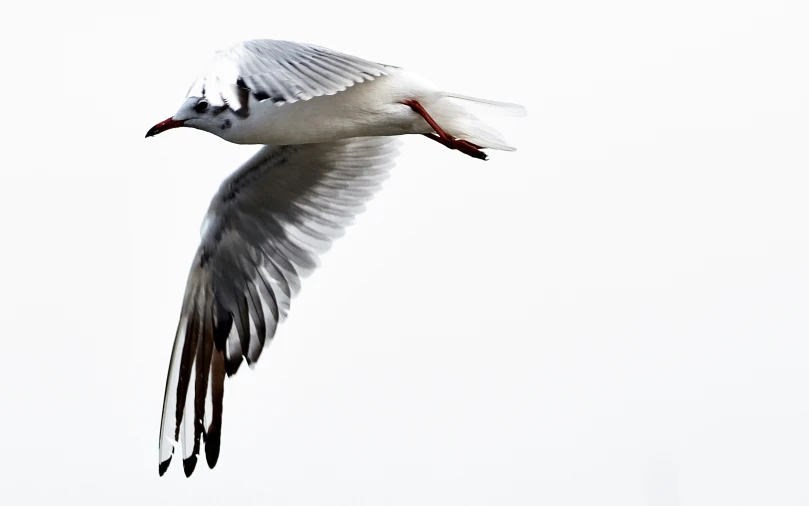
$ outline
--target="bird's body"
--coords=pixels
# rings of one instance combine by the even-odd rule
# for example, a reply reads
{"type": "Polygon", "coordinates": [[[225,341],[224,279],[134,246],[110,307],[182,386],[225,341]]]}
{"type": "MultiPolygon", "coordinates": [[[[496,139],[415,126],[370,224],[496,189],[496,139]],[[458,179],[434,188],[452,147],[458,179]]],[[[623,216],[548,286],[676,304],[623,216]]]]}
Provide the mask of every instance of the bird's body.
{"type": "Polygon", "coordinates": [[[381,64],[315,46],[282,41],[262,40],[241,42],[218,53],[210,65],[192,85],[185,102],[174,116],[152,127],[146,137],[182,126],[205,130],[233,143],[265,145],[221,185],[203,222],[201,242],[190,271],[167,378],[159,446],[161,475],[166,471],[174,453],[174,442],[181,442],[185,475],[193,473],[203,441],[207,463],[213,468],[220,454],[224,378],[235,373],[243,360],[255,364],[289,310],[290,301],[300,287],[300,280],[315,269],[319,258],[379,189],[398,151],[397,135],[420,134],[473,157],[485,159],[482,148],[513,150],[497,131],[482,122],[452,99],[520,111],[521,107],[438,91],[417,76],[399,68],[381,64]]]}
{"type": "Polygon", "coordinates": [[[244,118],[239,128],[233,127],[221,132],[221,137],[229,141],[240,144],[284,145],[329,142],[345,138],[429,133],[433,131],[426,120],[401,102],[413,98],[424,104],[436,104],[441,98],[411,74],[401,69],[391,68],[387,74],[340,92],[340,99],[326,95],[279,106],[268,100],[258,101],[251,94],[249,106],[251,114],[244,118]]]}

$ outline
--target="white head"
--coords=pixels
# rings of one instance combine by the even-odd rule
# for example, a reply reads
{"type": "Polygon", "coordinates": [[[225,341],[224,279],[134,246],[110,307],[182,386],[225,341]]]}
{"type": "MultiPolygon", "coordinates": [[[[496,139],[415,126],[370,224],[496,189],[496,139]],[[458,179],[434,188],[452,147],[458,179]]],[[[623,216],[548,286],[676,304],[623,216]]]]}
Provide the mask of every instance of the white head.
{"type": "Polygon", "coordinates": [[[206,97],[192,96],[188,98],[173,116],[155,125],[147,132],[146,137],[150,137],[171,129],[179,127],[188,127],[209,132],[229,141],[234,128],[244,116],[242,109],[235,111],[226,104],[218,105],[212,105],[206,97]]]}

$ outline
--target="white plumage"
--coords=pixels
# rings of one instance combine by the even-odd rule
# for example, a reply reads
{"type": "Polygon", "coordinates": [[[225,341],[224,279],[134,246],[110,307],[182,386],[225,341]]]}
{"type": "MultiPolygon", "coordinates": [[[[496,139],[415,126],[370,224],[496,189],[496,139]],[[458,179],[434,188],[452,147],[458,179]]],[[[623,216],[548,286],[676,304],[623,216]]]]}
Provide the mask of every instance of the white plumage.
{"type": "Polygon", "coordinates": [[[204,442],[207,465],[214,467],[220,451],[224,378],[236,372],[243,360],[255,364],[289,310],[290,301],[300,288],[300,280],[316,268],[319,258],[372,197],[391,168],[399,146],[396,135],[421,134],[476,158],[485,158],[481,148],[513,150],[497,131],[480,121],[452,99],[480,102],[515,113],[524,112],[520,106],[436,91],[422,79],[399,68],[372,62],[319,47],[282,41],[262,40],[243,42],[216,54],[214,60],[190,88],[187,99],[175,115],[152,128],[147,137],[181,125],[207,131],[233,143],[266,145],[221,185],[203,222],[201,242],[190,271],[167,378],[159,446],[161,476],[168,469],[177,440],[181,443],[185,475],[191,475],[204,442]]]}

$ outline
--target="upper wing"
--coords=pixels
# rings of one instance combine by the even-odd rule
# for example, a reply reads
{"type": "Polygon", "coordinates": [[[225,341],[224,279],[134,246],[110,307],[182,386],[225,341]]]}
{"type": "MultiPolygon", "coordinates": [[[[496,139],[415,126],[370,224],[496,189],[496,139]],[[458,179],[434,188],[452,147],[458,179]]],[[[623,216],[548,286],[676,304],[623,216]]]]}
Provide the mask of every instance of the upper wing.
{"type": "Polygon", "coordinates": [[[300,280],[317,266],[317,255],[327,250],[332,242],[364,207],[387,176],[398,150],[399,141],[391,137],[348,139],[330,143],[264,147],[223,183],[212,202],[202,227],[202,239],[190,272],[168,373],[160,432],[160,475],[168,469],[176,440],[182,445],[185,472],[187,476],[193,472],[200,449],[200,437],[204,437],[206,460],[212,469],[219,455],[224,378],[235,373],[244,358],[250,364],[256,361],[288,311],[290,300],[300,287],[300,280]],[[203,426],[207,413],[211,423],[203,426]]]}
{"type": "Polygon", "coordinates": [[[304,100],[323,95],[332,95],[354,85],[386,74],[388,66],[341,53],[317,46],[292,42],[265,39],[245,41],[218,52],[208,69],[192,85],[187,95],[205,97],[214,106],[228,105],[237,111],[246,106],[249,92],[258,100],[269,100],[278,105],[304,100]]]}

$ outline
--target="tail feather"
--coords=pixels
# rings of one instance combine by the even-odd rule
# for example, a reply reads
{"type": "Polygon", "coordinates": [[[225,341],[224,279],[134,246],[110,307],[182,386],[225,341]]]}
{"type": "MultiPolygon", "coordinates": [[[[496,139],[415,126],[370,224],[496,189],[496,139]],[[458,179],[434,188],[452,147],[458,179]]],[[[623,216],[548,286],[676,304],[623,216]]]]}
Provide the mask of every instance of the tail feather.
{"type": "Polygon", "coordinates": [[[456,93],[444,92],[442,96],[475,103],[490,106],[496,109],[506,115],[512,117],[524,117],[527,115],[527,111],[525,107],[521,105],[513,103],[491,100],[464,95],[456,93]]]}
{"type": "MultiPolygon", "coordinates": [[[[481,147],[486,148],[507,151],[516,151],[496,129],[482,121],[464,107],[446,98],[460,98],[454,94],[444,94],[445,98],[441,98],[428,107],[428,111],[440,126],[449,134],[456,138],[465,140],[481,147]]],[[[464,98],[465,99],[492,106],[499,107],[504,110],[508,109],[512,110],[525,109],[518,105],[480,99],[464,98]]]]}

